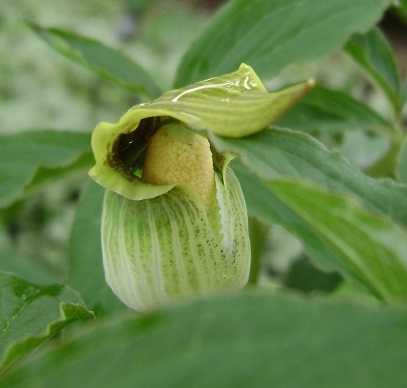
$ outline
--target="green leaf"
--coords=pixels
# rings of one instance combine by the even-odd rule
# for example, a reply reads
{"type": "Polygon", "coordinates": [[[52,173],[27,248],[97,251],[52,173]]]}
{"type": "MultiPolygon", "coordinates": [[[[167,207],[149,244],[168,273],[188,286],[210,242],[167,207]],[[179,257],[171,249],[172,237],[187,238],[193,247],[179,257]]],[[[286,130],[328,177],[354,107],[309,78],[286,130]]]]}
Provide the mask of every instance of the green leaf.
{"type": "Polygon", "coordinates": [[[373,179],[364,174],[356,167],[352,165],[335,152],[331,152],[319,142],[305,133],[288,130],[269,129],[247,137],[238,139],[229,139],[211,136],[211,140],[217,150],[233,152],[241,158],[242,163],[260,178],[268,180],[282,177],[306,180],[324,188],[341,193],[349,194],[361,201],[366,207],[386,214],[403,225],[407,226],[407,186],[388,180],[373,179]]]}
{"type": "Polygon", "coordinates": [[[14,275],[0,272],[0,301],[1,311],[0,320],[2,331],[0,338],[0,366],[4,369],[29,354],[41,344],[59,332],[62,328],[75,321],[91,319],[94,317],[92,312],[86,309],[81,300],[75,292],[61,285],[45,286],[38,286],[30,283],[14,275]]]}
{"type": "Polygon", "coordinates": [[[58,282],[58,276],[52,273],[23,255],[16,249],[15,245],[9,244],[2,242],[0,249],[0,271],[5,272],[10,272],[23,279],[31,283],[46,285],[54,284],[58,282]]]}
{"type": "Polygon", "coordinates": [[[24,188],[24,194],[27,195],[40,191],[52,184],[60,180],[66,179],[69,177],[87,177],[88,170],[92,167],[94,160],[92,152],[85,152],[80,154],[77,159],[67,166],[50,168],[48,167],[40,167],[36,170],[35,174],[29,184],[24,188]]]}
{"type": "Polygon", "coordinates": [[[402,21],[407,22],[407,1],[405,0],[400,0],[397,4],[397,8],[394,10],[396,14],[402,21]]]}
{"type": "Polygon", "coordinates": [[[299,63],[319,58],[342,46],[353,33],[365,31],[379,19],[382,13],[390,4],[391,0],[335,0],[325,1],[303,0],[255,0],[251,1],[237,0],[230,2],[218,12],[198,39],[194,42],[186,53],[179,67],[175,85],[179,87],[198,80],[229,72],[244,62],[255,68],[261,78],[275,76],[286,66],[292,63],[299,63]]]}
{"type": "Polygon", "coordinates": [[[275,195],[270,186],[242,165],[233,161],[233,168],[241,184],[248,210],[250,215],[267,224],[277,224],[282,226],[291,233],[301,240],[305,251],[308,255],[318,267],[326,271],[333,271],[339,268],[345,272],[345,268],[337,255],[319,238],[314,229],[275,195]]]}
{"type": "Polygon", "coordinates": [[[105,189],[92,182],[91,182],[83,194],[78,206],[75,218],[71,237],[70,252],[70,272],[68,280],[68,284],[76,290],[80,292],[81,296],[85,301],[97,314],[102,313],[111,312],[125,307],[112,292],[108,286],[105,280],[102,261],[101,236],[101,221],[103,200],[105,189]]]}
{"type": "Polygon", "coordinates": [[[345,47],[346,50],[351,57],[369,73],[382,89],[392,105],[397,117],[401,112],[402,107],[401,98],[401,84],[399,71],[391,48],[383,35],[378,28],[374,28],[365,34],[358,34],[352,37],[345,47]]]}
{"type": "Polygon", "coordinates": [[[352,129],[365,129],[382,134],[393,136],[393,128],[391,124],[368,106],[343,92],[328,89],[321,86],[315,86],[311,92],[307,95],[287,113],[279,119],[276,125],[293,129],[307,131],[317,131],[323,133],[330,130],[343,132],[341,131],[352,129]]]}
{"type": "Polygon", "coordinates": [[[370,213],[353,200],[343,196],[338,196],[301,181],[291,181],[277,180],[270,183],[274,193],[312,227],[320,237],[340,258],[346,268],[345,276],[365,285],[374,295],[388,302],[407,300],[407,231],[385,217],[370,213]]]}
{"type": "Polygon", "coordinates": [[[249,217],[249,231],[250,241],[251,255],[250,272],[249,277],[248,284],[256,284],[258,280],[259,276],[261,272],[261,263],[263,255],[266,242],[269,235],[269,226],[261,222],[255,217],[249,217]]]}
{"type": "Polygon", "coordinates": [[[151,76],[143,68],[117,49],[110,48],[102,43],[84,36],[71,32],[57,28],[45,28],[30,22],[29,26],[54,49],[69,59],[95,72],[101,76],[122,86],[136,93],[151,98],[160,94],[160,90],[151,76]]]}
{"type": "Polygon", "coordinates": [[[407,312],[403,310],[280,296],[262,292],[253,292],[200,301],[173,309],[137,317],[131,316],[90,326],[81,330],[74,336],[67,337],[64,343],[49,348],[12,373],[2,378],[1,382],[8,387],[40,386],[45,388],[57,386],[61,388],[79,386],[91,388],[110,387],[260,387],[294,387],[313,388],[322,386],[363,388],[404,387],[407,376],[405,362],[407,355],[407,312]]]}
{"type": "Polygon", "coordinates": [[[75,167],[84,152],[90,150],[90,138],[89,134],[76,132],[64,131],[45,131],[30,131],[14,134],[0,135],[0,180],[2,183],[0,189],[0,207],[5,207],[21,197],[26,190],[33,189],[40,181],[44,182],[48,178],[58,171],[58,180],[65,174],[69,174],[72,172],[71,168],[75,167]]]}
{"type": "Polygon", "coordinates": [[[329,273],[322,271],[315,267],[311,261],[304,255],[300,255],[292,264],[289,268],[284,277],[284,286],[291,289],[294,289],[307,294],[316,292],[326,294],[335,292],[335,297],[337,297],[338,290],[342,291],[341,285],[346,284],[352,284],[348,282],[344,283],[342,277],[337,272],[329,273]]]}
{"type": "Polygon", "coordinates": [[[407,137],[405,137],[401,145],[398,156],[396,170],[396,176],[399,181],[405,183],[407,183],[407,137]]]}

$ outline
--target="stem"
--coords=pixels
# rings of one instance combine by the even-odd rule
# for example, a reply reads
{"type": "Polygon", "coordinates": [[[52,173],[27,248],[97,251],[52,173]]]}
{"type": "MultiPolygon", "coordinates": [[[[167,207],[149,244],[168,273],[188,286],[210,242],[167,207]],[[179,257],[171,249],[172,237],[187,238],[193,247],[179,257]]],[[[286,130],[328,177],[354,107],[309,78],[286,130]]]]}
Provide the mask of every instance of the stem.
{"type": "Polygon", "coordinates": [[[389,150],[382,158],[372,165],[365,169],[365,173],[370,176],[377,178],[386,177],[390,177],[394,178],[398,157],[402,143],[402,141],[398,140],[397,141],[393,141],[389,150]]]}
{"type": "Polygon", "coordinates": [[[269,227],[259,221],[253,217],[249,217],[249,229],[251,248],[251,265],[248,283],[249,284],[253,285],[257,283],[261,270],[261,260],[263,255],[265,243],[266,243],[269,232],[269,227]]]}

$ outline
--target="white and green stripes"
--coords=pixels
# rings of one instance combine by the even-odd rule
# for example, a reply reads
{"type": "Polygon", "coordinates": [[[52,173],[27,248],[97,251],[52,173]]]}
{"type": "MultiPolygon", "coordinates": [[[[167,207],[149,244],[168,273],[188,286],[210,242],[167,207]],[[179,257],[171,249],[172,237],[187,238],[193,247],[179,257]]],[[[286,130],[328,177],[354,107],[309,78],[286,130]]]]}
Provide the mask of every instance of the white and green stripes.
{"type": "Polygon", "coordinates": [[[107,282],[119,298],[128,306],[139,311],[149,310],[158,306],[197,295],[204,295],[238,289],[244,286],[248,279],[250,264],[250,246],[248,231],[246,208],[239,183],[231,170],[226,169],[223,179],[216,177],[217,198],[209,212],[205,210],[191,193],[180,186],[158,197],[139,201],[133,201],[110,191],[106,191],[102,223],[102,240],[104,265],[107,282]]]}

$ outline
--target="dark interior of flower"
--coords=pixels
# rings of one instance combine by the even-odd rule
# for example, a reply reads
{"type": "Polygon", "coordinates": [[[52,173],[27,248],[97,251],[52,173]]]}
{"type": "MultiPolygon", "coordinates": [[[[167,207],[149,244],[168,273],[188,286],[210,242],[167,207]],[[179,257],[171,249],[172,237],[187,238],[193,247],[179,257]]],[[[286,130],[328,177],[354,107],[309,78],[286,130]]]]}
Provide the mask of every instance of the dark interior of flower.
{"type": "Polygon", "coordinates": [[[141,171],[147,146],[151,138],[157,131],[162,124],[162,117],[150,117],[141,120],[138,126],[131,132],[127,134],[121,134],[114,143],[111,155],[109,159],[109,164],[113,166],[116,170],[120,170],[127,175],[130,173],[132,177],[134,174],[138,175],[141,171]]]}

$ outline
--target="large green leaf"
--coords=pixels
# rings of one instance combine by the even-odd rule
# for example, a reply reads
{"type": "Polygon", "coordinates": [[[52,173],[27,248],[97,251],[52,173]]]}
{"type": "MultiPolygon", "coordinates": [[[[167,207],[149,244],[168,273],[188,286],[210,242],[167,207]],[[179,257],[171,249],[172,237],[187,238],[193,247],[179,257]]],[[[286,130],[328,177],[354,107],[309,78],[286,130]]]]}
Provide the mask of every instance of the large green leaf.
{"type": "Polygon", "coordinates": [[[389,302],[407,300],[407,231],[387,218],[370,213],[353,200],[343,196],[335,195],[300,181],[291,181],[277,180],[270,183],[274,193],[311,226],[325,243],[338,255],[345,266],[345,275],[365,285],[376,296],[389,302]]]}
{"type": "Polygon", "coordinates": [[[54,335],[67,325],[78,320],[85,320],[93,318],[93,313],[87,310],[80,298],[75,292],[63,286],[37,286],[13,275],[0,272],[0,322],[2,330],[0,337],[0,366],[4,369],[21,358],[25,357],[41,344],[54,335]]]}
{"type": "Polygon", "coordinates": [[[23,195],[26,190],[37,188],[51,178],[60,178],[84,167],[83,153],[90,150],[90,134],[66,131],[45,131],[28,131],[15,134],[0,135],[0,207],[5,207],[23,195]]]}
{"type": "Polygon", "coordinates": [[[282,226],[291,233],[300,239],[307,254],[319,268],[329,271],[338,270],[342,273],[346,273],[346,268],[338,256],[320,238],[312,227],[282,201],[274,193],[268,184],[239,163],[233,163],[233,168],[241,184],[248,210],[250,215],[267,224],[277,224],[282,226]]]}
{"type": "Polygon", "coordinates": [[[287,113],[279,119],[276,125],[293,129],[307,131],[316,131],[324,133],[329,130],[340,131],[351,129],[366,129],[378,133],[392,136],[393,128],[391,124],[368,106],[347,94],[340,91],[332,90],[319,86],[315,86],[311,92],[307,95],[287,113]]]}
{"type": "Polygon", "coordinates": [[[267,387],[348,387],[361,388],[404,387],[407,376],[405,365],[407,354],[407,312],[403,310],[279,296],[257,292],[199,301],[170,310],[149,314],[141,317],[129,316],[93,325],[81,330],[74,336],[66,337],[64,342],[49,348],[12,373],[2,378],[1,382],[8,387],[40,386],[61,388],[78,386],[95,387],[267,387]]]}
{"type": "Polygon", "coordinates": [[[30,22],[30,27],[53,48],[66,57],[86,67],[107,79],[116,83],[136,93],[138,93],[150,98],[155,97],[160,94],[160,90],[150,75],[143,68],[117,49],[111,48],[102,43],[84,36],[57,28],[45,28],[30,22]]]}
{"type": "Polygon", "coordinates": [[[96,184],[91,182],[83,194],[78,206],[72,232],[70,250],[70,271],[68,282],[72,287],[80,292],[81,296],[90,307],[97,313],[103,313],[125,308],[125,307],[112,292],[108,286],[105,280],[102,261],[101,236],[101,220],[103,200],[105,189],[96,184]]]}
{"type": "Polygon", "coordinates": [[[385,213],[401,224],[407,225],[407,186],[388,180],[381,180],[370,178],[335,152],[330,151],[316,140],[304,133],[289,130],[269,129],[247,137],[238,139],[229,139],[211,136],[212,142],[219,151],[230,151],[240,156],[242,163],[248,167],[252,172],[261,178],[266,180],[280,177],[301,179],[312,182],[321,187],[338,192],[350,194],[365,204],[368,208],[385,213]]]}
{"type": "Polygon", "coordinates": [[[346,50],[352,57],[356,61],[368,72],[383,90],[391,103],[396,114],[400,114],[402,108],[401,101],[401,84],[399,72],[392,50],[385,38],[378,28],[374,28],[365,34],[358,34],[352,37],[346,46],[346,50]]]}
{"type": "Polygon", "coordinates": [[[261,77],[270,77],[275,75],[286,66],[292,63],[298,63],[322,57],[342,45],[353,33],[365,31],[379,19],[382,13],[391,2],[390,0],[334,0],[326,1],[304,0],[235,0],[230,2],[216,14],[203,33],[191,46],[180,63],[175,86],[182,86],[195,81],[231,71],[243,62],[252,66],[261,77]]]}

